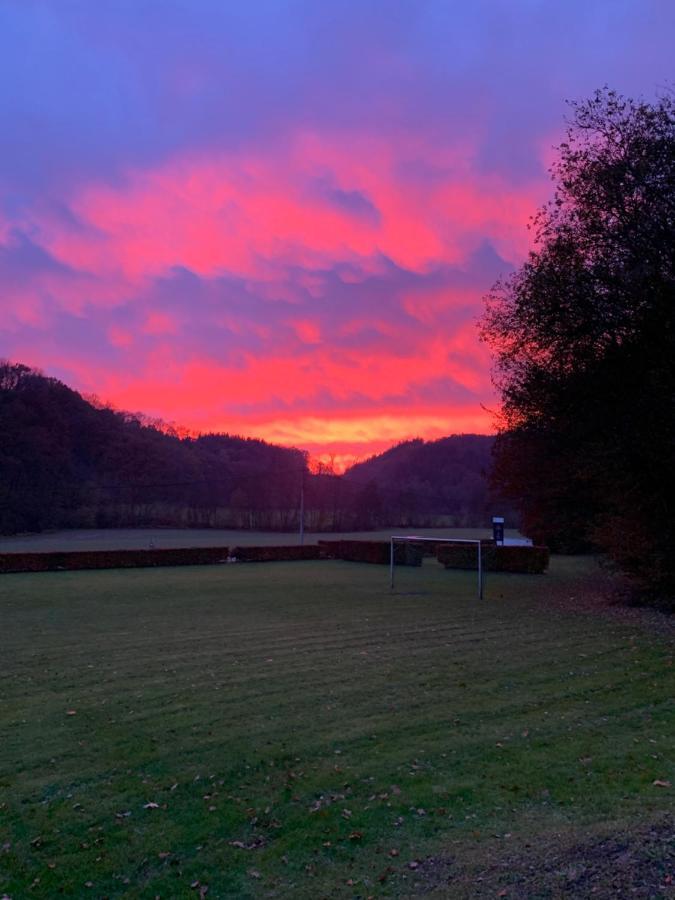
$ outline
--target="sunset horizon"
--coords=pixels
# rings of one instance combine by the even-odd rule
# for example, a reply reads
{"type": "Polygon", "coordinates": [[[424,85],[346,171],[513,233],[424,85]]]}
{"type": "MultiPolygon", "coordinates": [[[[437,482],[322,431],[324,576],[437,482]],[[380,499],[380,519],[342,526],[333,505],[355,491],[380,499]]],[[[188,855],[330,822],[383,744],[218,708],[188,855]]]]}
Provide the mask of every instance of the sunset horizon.
{"type": "Polygon", "coordinates": [[[489,351],[479,342],[476,323],[491,285],[518,269],[532,245],[527,223],[550,194],[549,168],[565,132],[566,101],[584,98],[604,83],[652,96],[668,78],[667,30],[653,25],[659,4],[625,4],[612,11],[613,41],[598,41],[610,18],[600,9],[574,3],[574,16],[493,2],[452,10],[441,4],[395,4],[386,17],[374,6],[263,5],[247,13],[216,3],[88,7],[37,2],[3,7],[4,62],[14,76],[4,80],[7,114],[0,169],[0,356],[35,366],[79,391],[197,432],[226,431],[304,449],[314,458],[336,461],[339,469],[408,438],[495,432],[496,393],[491,382],[489,351]]]}

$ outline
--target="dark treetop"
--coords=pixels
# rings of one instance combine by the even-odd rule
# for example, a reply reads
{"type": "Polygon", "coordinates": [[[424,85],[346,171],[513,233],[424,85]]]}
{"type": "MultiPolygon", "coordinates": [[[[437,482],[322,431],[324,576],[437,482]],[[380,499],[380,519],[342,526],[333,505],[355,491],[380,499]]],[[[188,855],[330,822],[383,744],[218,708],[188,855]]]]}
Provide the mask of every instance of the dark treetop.
{"type": "Polygon", "coordinates": [[[524,265],[510,278],[497,284],[488,298],[481,333],[494,352],[496,382],[502,397],[502,429],[496,444],[494,481],[521,505],[524,531],[562,550],[599,546],[626,571],[657,592],[667,594],[675,589],[675,525],[672,468],[675,452],[675,109],[670,96],[651,103],[626,100],[605,88],[585,103],[573,104],[568,136],[553,170],[555,198],[534,217],[535,248],[524,265]]]}

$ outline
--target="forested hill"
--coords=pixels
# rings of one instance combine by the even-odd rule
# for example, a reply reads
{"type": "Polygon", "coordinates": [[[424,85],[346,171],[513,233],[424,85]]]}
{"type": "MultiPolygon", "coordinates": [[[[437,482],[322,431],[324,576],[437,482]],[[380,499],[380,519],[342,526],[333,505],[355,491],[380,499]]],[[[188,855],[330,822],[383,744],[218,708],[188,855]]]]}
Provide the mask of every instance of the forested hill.
{"type": "Polygon", "coordinates": [[[59,528],[162,526],[247,528],[289,531],[299,529],[301,497],[307,531],[344,531],[390,526],[468,526],[488,524],[492,511],[485,474],[489,467],[492,437],[462,435],[427,443],[420,440],[407,442],[350,469],[343,477],[323,469],[311,474],[305,452],[226,434],[184,436],[162,422],[116,410],[88,400],[59,381],[21,365],[0,361],[0,534],[59,528]]]}
{"type": "Polygon", "coordinates": [[[211,524],[214,509],[235,508],[235,525],[252,525],[260,509],[297,507],[298,485],[307,460],[301,451],[225,434],[181,437],[171,429],[137,415],[94,405],[59,381],[23,366],[0,362],[0,533],[32,531],[55,527],[99,527],[140,524],[211,524]]]}
{"type": "Polygon", "coordinates": [[[493,436],[462,434],[431,441],[416,439],[401,443],[380,454],[353,466],[345,474],[345,480],[374,483],[383,502],[409,510],[418,521],[424,513],[450,514],[458,526],[488,524],[493,513],[501,513],[490,494],[487,480],[494,440],[493,436]]]}

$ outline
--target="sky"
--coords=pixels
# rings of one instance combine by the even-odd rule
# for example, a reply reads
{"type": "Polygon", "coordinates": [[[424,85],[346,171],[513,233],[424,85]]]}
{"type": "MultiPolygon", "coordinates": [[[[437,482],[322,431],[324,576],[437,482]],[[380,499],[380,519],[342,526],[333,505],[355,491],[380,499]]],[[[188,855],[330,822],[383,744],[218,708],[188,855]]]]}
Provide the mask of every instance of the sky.
{"type": "Polygon", "coordinates": [[[0,0],[0,356],[25,363],[122,409],[143,412],[197,431],[226,431],[295,446],[341,467],[407,438],[492,431],[498,403],[491,384],[489,352],[478,340],[476,325],[487,290],[524,260],[529,249],[528,219],[553,192],[548,170],[564,132],[567,100],[582,99],[605,84],[629,96],[652,98],[672,86],[675,4],[670,0],[101,0],[0,0]]]}

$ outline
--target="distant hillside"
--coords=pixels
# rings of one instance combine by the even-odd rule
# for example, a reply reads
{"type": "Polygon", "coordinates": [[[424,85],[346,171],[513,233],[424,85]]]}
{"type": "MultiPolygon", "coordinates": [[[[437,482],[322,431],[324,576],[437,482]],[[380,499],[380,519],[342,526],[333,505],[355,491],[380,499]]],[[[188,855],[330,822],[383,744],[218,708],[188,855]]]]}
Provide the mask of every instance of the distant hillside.
{"type": "Polygon", "coordinates": [[[299,528],[301,497],[306,531],[369,529],[380,526],[487,525],[493,508],[489,501],[485,473],[489,469],[492,438],[473,435],[456,436],[432,442],[409,441],[352,468],[342,477],[323,470],[311,474],[305,452],[227,434],[181,435],[176,429],[137,413],[120,412],[85,398],[61,382],[22,365],[0,361],[0,534],[60,528],[157,526],[246,528],[291,531],[299,528]]]}
{"type": "Polygon", "coordinates": [[[0,533],[12,533],[60,527],[96,527],[155,524],[200,525],[219,524],[215,510],[226,509],[232,527],[294,527],[299,489],[307,458],[301,451],[268,444],[262,441],[223,434],[181,438],[170,428],[139,415],[96,406],[58,380],[47,377],[27,367],[0,361],[0,533]]]}
{"type": "MultiPolygon", "coordinates": [[[[428,524],[440,516],[448,518],[447,524],[458,526],[479,526],[489,524],[492,514],[504,512],[504,506],[490,496],[487,477],[490,467],[494,436],[468,434],[451,436],[434,441],[412,440],[401,443],[380,454],[353,466],[345,474],[346,481],[363,484],[370,483],[378,495],[378,502],[389,510],[389,518],[402,524],[428,524]]],[[[514,521],[513,513],[508,509],[510,520],[514,521]]]]}

